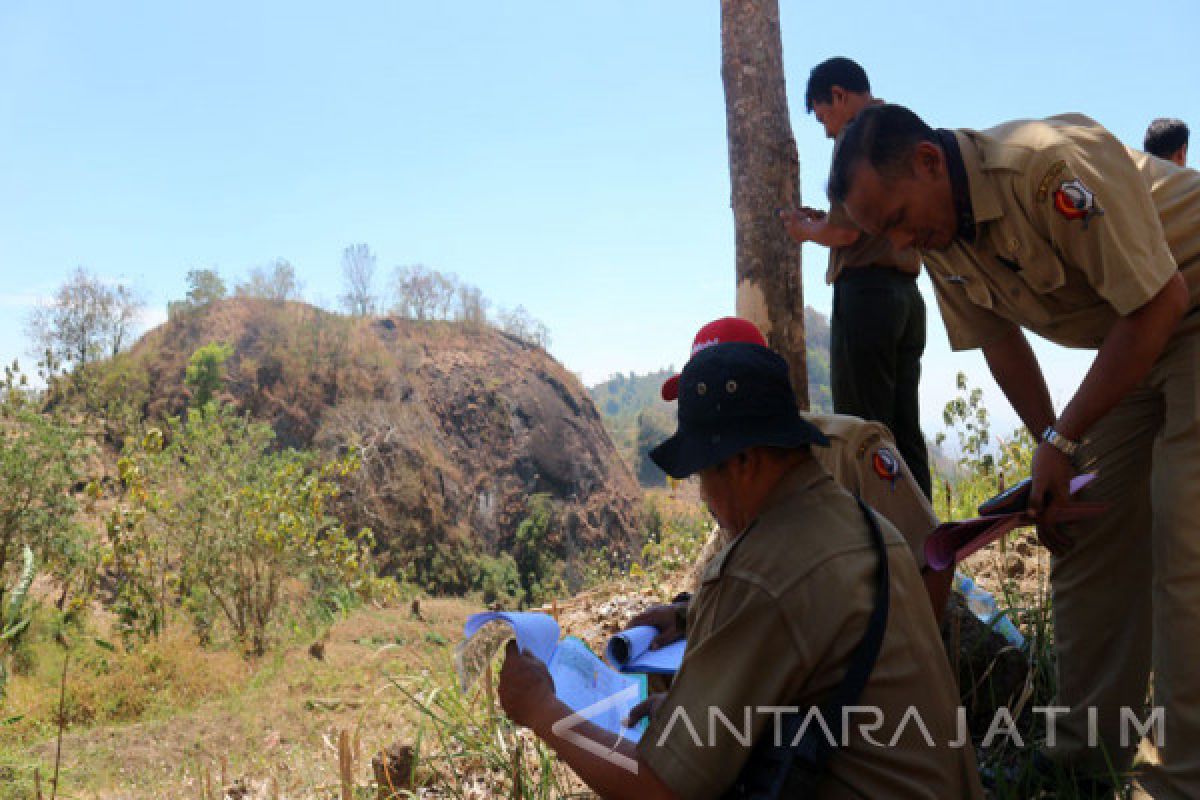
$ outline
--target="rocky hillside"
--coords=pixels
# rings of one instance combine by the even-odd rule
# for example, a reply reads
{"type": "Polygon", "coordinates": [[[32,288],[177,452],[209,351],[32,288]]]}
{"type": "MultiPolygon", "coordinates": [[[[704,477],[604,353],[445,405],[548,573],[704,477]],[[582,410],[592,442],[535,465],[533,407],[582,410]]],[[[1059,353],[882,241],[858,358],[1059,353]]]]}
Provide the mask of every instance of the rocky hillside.
{"type": "Polygon", "coordinates": [[[603,548],[617,558],[636,551],[639,488],[614,447],[589,396],[577,379],[541,349],[486,326],[390,319],[355,319],[300,304],[229,298],[180,315],[143,337],[131,357],[149,375],[148,414],[179,414],[192,400],[185,376],[189,357],[204,344],[225,343],[234,349],[226,364],[223,397],[273,425],[281,445],[335,451],[355,447],[363,462],[342,506],[351,523],[373,529],[386,570],[405,573],[427,587],[452,591],[480,586],[481,573],[493,573],[492,582],[520,580],[534,565],[559,564],[555,577],[577,584],[585,558],[603,548]]]}

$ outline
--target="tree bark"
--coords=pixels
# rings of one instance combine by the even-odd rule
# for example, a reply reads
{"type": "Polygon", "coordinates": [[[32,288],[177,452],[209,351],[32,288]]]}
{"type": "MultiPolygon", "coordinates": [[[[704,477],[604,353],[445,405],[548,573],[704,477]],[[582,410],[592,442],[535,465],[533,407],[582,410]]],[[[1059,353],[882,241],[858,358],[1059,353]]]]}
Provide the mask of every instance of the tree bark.
{"type": "Polygon", "coordinates": [[[735,225],[737,289],[736,314],[756,323],[767,337],[769,345],[787,360],[799,406],[806,411],[809,407],[800,246],[789,239],[776,211],[800,205],[799,162],[788,111],[784,77],[778,0],[721,0],[722,74],[726,101],[732,202],[735,225]]]}

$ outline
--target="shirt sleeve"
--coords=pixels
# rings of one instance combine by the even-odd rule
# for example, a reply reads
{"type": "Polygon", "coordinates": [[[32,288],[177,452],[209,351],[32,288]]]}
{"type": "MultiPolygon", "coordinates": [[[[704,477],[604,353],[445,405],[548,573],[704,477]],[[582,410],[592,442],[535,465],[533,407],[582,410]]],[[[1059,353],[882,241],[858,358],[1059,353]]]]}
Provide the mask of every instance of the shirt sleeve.
{"type": "Polygon", "coordinates": [[[1079,125],[1063,129],[1063,139],[1057,146],[1045,148],[1036,155],[1022,194],[1032,225],[1052,244],[1065,264],[1080,271],[1097,294],[1123,316],[1134,312],[1156,296],[1179,269],[1171,253],[1150,190],[1125,147],[1113,135],[1098,125],[1079,125]]]}
{"type": "Polygon", "coordinates": [[[861,488],[859,494],[865,502],[894,525],[908,544],[919,569],[927,565],[923,547],[929,535],[939,523],[930,503],[921,490],[894,444],[877,439],[867,449],[864,458],[859,461],[861,488]]]}
{"type": "Polygon", "coordinates": [[[831,203],[826,220],[828,223],[842,227],[858,229],[847,213],[843,205],[839,203],[831,203]]]}
{"type": "Polygon", "coordinates": [[[684,660],[665,701],[640,740],[638,751],[654,773],[682,798],[717,798],[732,785],[751,754],[753,743],[772,720],[771,712],[759,709],[785,706],[798,690],[798,677],[807,674],[812,662],[811,654],[800,650],[775,600],[749,582],[726,576],[721,578],[721,619],[711,633],[693,647],[690,641],[684,660]]]}

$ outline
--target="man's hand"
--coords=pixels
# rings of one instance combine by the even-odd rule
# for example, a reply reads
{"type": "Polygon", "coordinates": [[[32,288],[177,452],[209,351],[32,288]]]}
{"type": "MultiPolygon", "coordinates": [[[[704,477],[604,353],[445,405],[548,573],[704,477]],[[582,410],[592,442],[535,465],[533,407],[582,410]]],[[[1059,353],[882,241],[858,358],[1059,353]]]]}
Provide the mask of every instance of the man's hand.
{"type": "Polygon", "coordinates": [[[555,691],[553,680],[545,664],[535,656],[520,651],[515,641],[509,641],[506,650],[506,658],[501,670],[497,691],[502,708],[513,722],[538,731],[542,715],[554,705],[555,691]]]}
{"type": "Polygon", "coordinates": [[[825,225],[826,213],[818,210],[806,207],[792,210],[780,210],[779,215],[784,224],[786,231],[793,240],[799,243],[810,241],[817,241],[817,237],[822,233],[825,225]]]}
{"type": "Polygon", "coordinates": [[[659,632],[650,645],[650,650],[657,650],[683,638],[686,632],[679,626],[680,616],[686,614],[687,603],[674,603],[653,607],[633,617],[630,623],[630,627],[649,626],[656,628],[659,632]]]}
{"type": "Polygon", "coordinates": [[[1039,540],[1053,555],[1062,555],[1073,547],[1074,541],[1061,531],[1057,523],[1057,510],[1070,501],[1069,482],[1075,474],[1075,469],[1066,455],[1049,443],[1043,442],[1036,449],[1032,464],[1032,482],[1028,508],[1029,517],[1036,522],[1039,540]]]}
{"type": "Polygon", "coordinates": [[[826,212],[806,207],[801,207],[793,210],[780,210],[778,214],[791,238],[799,244],[810,241],[827,247],[844,247],[854,244],[861,237],[861,231],[853,227],[831,223],[826,212]]]}
{"type": "Polygon", "coordinates": [[[648,719],[653,717],[666,699],[667,693],[661,692],[649,695],[646,699],[640,702],[632,708],[629,712],[625,722],[626,727],[633,728],[644,718],[648,719]]]}

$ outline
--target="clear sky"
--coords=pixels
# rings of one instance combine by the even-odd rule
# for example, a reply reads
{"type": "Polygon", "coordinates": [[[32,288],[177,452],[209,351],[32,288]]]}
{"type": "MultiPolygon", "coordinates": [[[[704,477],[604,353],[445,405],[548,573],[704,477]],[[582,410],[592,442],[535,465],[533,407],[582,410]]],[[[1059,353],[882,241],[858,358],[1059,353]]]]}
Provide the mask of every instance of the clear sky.
{"type": "MultiPolygon", "coordinates": [[[[551,328],[553,354],[590,384],[620,370],[643,372],[682,361],[697,325],[734,310],[733,247],[720,58],[718,0],[371,2],[47,2],[8,0],[0,6],[0,359],[28,358],[23,322],[33,304],[53,291],[76,266],[137,286],[149,301],[148,323],[162,321],[167,301],[183,296],[188,269],[213,266],[232,284],[253,267],[284,257],[295,266],[310,300],[331,306],[341,288],[340,253],[349,243],[366,242],[377,253],[383,278],[397,265],[423,263],[476,284],[499,306],[522,304],[551,328]]],[[[830,146],[802,103],[810,66],[831,55],[849,55],[867,67],[877,95],[910,105],[935,126],[982,127],[1012,118],[1082,110],[1134,145],[1153,116],[1180,116],[1200,129],[1200,56],[1194,43],[1200,12],[1194,0],[1068,3],[1031,2],[805,3],[782,0],[784,51],[793,124],[801,154],[804,202],[822,207],[830,146]]],[[[927,284],[930,337],[922,389],[926,433],[936,433],[958,369],[989,386],[978,355],[951,355],[927,284]]],[[[1055,400],[1069,399],[1091,355],[1040,347],[1055,400]]],[[[823,283],[826,254],[814,246],[804,253],[805,300],[828,314],[832,294],[823,283]]],[[[994,387],[988,397],[1001,429],[1016,423],[994,387]]]]}

